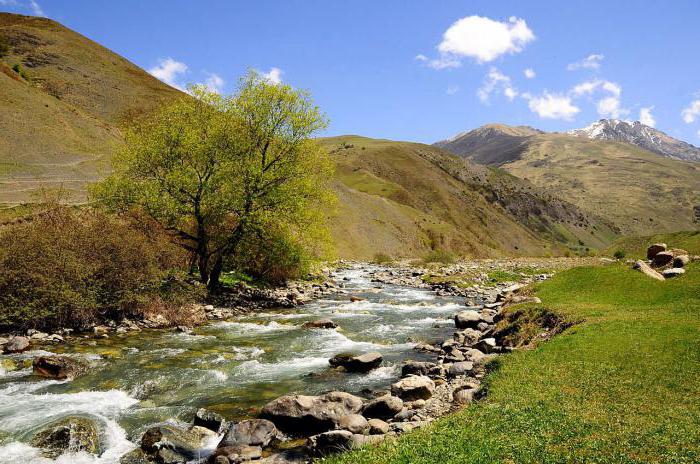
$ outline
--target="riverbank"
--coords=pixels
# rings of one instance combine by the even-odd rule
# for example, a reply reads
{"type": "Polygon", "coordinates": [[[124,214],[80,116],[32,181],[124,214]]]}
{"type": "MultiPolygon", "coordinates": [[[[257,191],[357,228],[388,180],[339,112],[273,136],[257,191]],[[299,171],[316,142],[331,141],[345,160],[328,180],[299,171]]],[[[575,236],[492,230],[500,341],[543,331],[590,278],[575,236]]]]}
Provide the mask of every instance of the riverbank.
{"type": "Polygon", "coordinates": [[[517,308],[526,316],[543,307],[578,324],[534,350],[519,350],[495,363],[484,387],[488,393],[484,399],[457,413],[449,415],[420,430],[386,443],[326,459],[331,464],[435,463],[552,462],[646,463],[651,462],[696,463],[700,458],[700,358],[700,263],[690,263],[683,278],[661,282],[652,280],[622,263],[596,267],[581,267],[559,273],[553,279],[535,285],[533,293],[543,304],[528,303],[517,308]]]}

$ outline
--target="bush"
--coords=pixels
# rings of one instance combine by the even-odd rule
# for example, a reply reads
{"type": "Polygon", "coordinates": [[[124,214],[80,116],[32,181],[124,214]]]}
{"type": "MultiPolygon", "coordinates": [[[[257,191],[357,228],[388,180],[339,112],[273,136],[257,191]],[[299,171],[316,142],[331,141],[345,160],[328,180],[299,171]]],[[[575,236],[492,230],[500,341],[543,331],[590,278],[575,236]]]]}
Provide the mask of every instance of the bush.
{"type": "Polygon", "coordinates": [[[625,251],[621,250],[616,250],[613,255],[615,259],[621,260],[625,258],[626,254],[625,251]]]}
{"type": "Polygon", "coordinates": [[[432,251],[424,257],[423,261],[426,263],[433,263],[450,264],[454,263],[455,259],[454,255],[450,252],[442,249],[438,249],[432,251]]]}
{"type": "Polygon", "coordinates": [[[373,263],[382,265],[391,263],[393,260],[391,256],[385,253],[375,253],[373,260],[373,263]]]}
{"type": "Polygon", "coordinates": [[[14,64],[12,68],[14,72],[21,76],[21,77],[26,80],[30,79],[28,74],[24,68],[22,68],[20,64],[14,64]]]}
{"type": "Polygon", "coordinates": [[[63,207],[52,207],[27,221],[7,226],[0,234],[0,329],[8,330],[34,328],[47,330],[60,327],[84,328],[107,319],[117,319],[165,310],[189,301],[188,286],[170,269],[183,264],[181,252],[169,244],[152,229],[147,233],[124,220],[93,210],[80,210],[63,207]]]}
{"type": "Polygon", "coordinates": [[[8,41],[5,36],[1,35],[0,36],[0,57],[3,57],[9,54],[10,49],[10,45],[8,41]]]}

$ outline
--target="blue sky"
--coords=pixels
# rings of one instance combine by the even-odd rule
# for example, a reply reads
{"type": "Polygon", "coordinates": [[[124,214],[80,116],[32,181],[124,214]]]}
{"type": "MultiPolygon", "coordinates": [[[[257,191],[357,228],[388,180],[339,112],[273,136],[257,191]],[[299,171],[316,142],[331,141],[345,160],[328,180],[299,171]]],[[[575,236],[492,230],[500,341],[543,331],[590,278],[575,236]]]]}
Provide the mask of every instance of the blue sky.
{"type": "Polygon", "coordinates": [[[585,126],[602,116],[644,120],[675,137],[700,145],[700,4],[698,0],[658,1],[417,1],[346,1],[286,0],[272,1],[0,0],[0,10],[46,15],[83,34],[176,85],[205,81],[227,93],[235,89],[236,80],[250,67],[310,92],[331,120],[328,135],[351,133],[391,139],[432,142],[487,123],[525,124],[553,132],[585,126]]]}

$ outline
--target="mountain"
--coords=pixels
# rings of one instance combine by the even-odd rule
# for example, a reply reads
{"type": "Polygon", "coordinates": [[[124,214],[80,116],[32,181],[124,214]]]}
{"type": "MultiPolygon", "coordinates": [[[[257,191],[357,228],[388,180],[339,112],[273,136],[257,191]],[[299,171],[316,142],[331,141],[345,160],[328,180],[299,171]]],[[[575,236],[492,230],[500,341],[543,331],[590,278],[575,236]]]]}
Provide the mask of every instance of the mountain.
{"type": "Polygon", "coordinates": [[[338,215],[333,219],[333,232],[340,256],[370,259],[377,251],[396,256],[420,256],[435,248],[473,256],[516,255],[533,255],[602,246],[617,236],[617,230],[595,215],[589,214],[574,205],[498,169],[473,164],[436,147],[415,143],[373,139],[357,136],[342,136],[320,140],[335,160],[337,170],[335,188],[340,199],[338,215]]]}
{"type": "Polygon", "coordinates": [[[450,139],[437,142],[434,145],[456,154],[463,155],[482,164],[497,165],[510,160],[520,152],[520,146],[531,136],[544,133],[528,126],[509,126],[501,124],[489,124],[470,131],[460,133],[450,139]]]}
{"type": "Polygon", "coordinates": [[[601,217],[618,227],[623,233],[646,234],[657,232],[670,232],[697,228],[694,209],[700,206],[700,164],[668,158],[630,144],[563,134],[548,133],[512,135],[512,131],[485,126],[485,131],[477,129],[466,133],[448,143],[440,143],[444,148],[464,158],[481,164],[496,166],[521,179],[526,180],[552,194],[577,206],[590,214],[601,217]],[[462,151],[460,147],[471,147],[470,151],[462,151]]]}
{"type": "Polygon", "coordinates": [[[107,160],[120,140],[119,124],[133,115],[148,112],[163,102],[178,96],[181,92],[163,83],[132,63],[94,42],[52,20],[0,12],[0,35],[9,46],[8,52],[0,58],[0,184],[0,202],[11,204],[27,201],[41,188],[63,188],[68,197],[74,200],[84,199],[85,183],[98,178],[108,166],[107,160]]]}
{"type": "Polygon", "coordinates": [[[592,139],[628,143],[643,149],[669,158],[681,160],[700,162],[700,148],[669,136],[663,132],[637,121],[632,122],[615,119],[601,119],[584,128],[567,132],[571,135],[592,139]]]}

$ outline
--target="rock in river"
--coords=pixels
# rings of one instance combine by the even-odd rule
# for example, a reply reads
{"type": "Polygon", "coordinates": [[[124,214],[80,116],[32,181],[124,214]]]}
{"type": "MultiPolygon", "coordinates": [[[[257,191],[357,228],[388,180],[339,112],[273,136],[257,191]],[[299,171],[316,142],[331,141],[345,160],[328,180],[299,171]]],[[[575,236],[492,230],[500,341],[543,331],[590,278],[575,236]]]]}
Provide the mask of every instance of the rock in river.
{"type": "Polygon", "coordinates": [[[54,459],[65,452],[78,452],[82,451],[93,454],[97,453],[99,449],[99,433],[98,428],[94,422],[88,418],[76,416],[71,416],[52,423],[35,435],[32,441],[32,445],[43,450],[43,455],[54,459]]]}
{"type": "Polygon", "coordinates": [[[10,338],[4,346],[3,348],[3,352],[9,354],[14,353],[18,353],[23,352],[28,350],[30,346],[30,342],[28,338],[20,336],[16,336],[10,338]]]}
{"type": "Polygon", "coordinates": [[[222,431],[226,424],[225,418],[219,414],[208,410],[203,408],[199,408],[196,413],[193,421],[193,425],[203,427],[218,433],[222,431]]]}
{"type": "Polygon", "coordinates": [[[207,453],[210,449],[211,442],[217,438],[216,433],[203,427],[195,426],[187,430],[168,424],[150,427],[141,438],[141,448],[158,462],[183,463],[199,458],[207,453]]]}
{"type": "Polygon", "coordinates": [[[271,421],[283,432],[299,435],[310,435],[334,429],[343,415],[359,413],[364,402],[358,397],[344,392],[333,391],[320,396],[292,395],[285,395],[274,400],[265,405],[261,412],[260,417],[271,421]]]}
{"type": "Polygon", "coordinates": [[[459,329],[464,329],[468,328],[477,329],[479,323],[484,321],[478,311],[472,310],[463,310],[456,314],[454,318],[456,327],[459,329]]]}
{"type": "Polygon", "coordinates": [[[330,365],[334,367],[343,367],[348,372],[367,372],[380,366],[383,359],[381,354],[378,352],[370,352],[356,356],[349,354],[338,354],[329,360],[330,365]]]}
{"type": "Polygon", "coordinates": [[[314,328],[333,329],[338,327],[338,324],[333,321],[329,319],[317,319],[319,320],[305,322],[302,326],[302,328],[314,328]]]}
{"type": "Polygon", "coordinates": [[[405,401],[411,401],[421,399],[429,399],[433,394],[435,390],[435,383],[429,378],[425,376],[409,376],[391,385],[391,392],[405,401]]]}
{"type": "Polygon", "coordinates": [[[87,366],[84,362],[65,356],[41,356],[34,359],[32,365],[34,374],[43,377],[60,380],[71,380],[85,371],[87,366]]]}
{"type": "Polygon", "coordinates": [[[276,427],[271,421],[264,419],[251,419],[231,424],[223,439],[218,447],[239,446],[247,445],[264,447],[269,445],[273,439],[278,438],[279,434],[276,427]]]}

